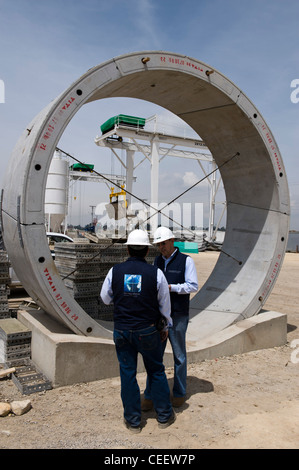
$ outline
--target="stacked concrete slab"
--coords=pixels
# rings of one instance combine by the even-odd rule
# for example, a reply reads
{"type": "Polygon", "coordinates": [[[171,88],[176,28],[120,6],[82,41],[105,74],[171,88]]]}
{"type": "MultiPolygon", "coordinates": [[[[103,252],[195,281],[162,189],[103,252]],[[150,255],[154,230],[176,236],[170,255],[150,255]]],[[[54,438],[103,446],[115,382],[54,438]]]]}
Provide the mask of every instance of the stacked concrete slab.
{"type": "Polygon", "coordinates": [[[11,377],[13,382],[22,394],[29,394],[47,390],[52,388],[52,384],[44,374],[36,369],[35,365],[31,360],[31,349],[32,331],[15,318],[0,319],[0,363],[4,363],[5,367],[13,368],[11,377]]]}
{"type": "MultiPolygon", "coordinates": [[[[74,243],[59,243],[55,244],[55,264],[65,285],[78,303],[85,311],[88,315],[97,320],[111,321],[113,316],[113,305],[106,306],[100,299],[100,291],[105,278],[110,268],[128,258],[128,254],[126,245],[119,243],[114,243],[110,240],[104,239],[96,243],[83,242],[75,239],[74,243]]],[[[147,261],[151,264],[157,253],[155,248],[151,248],[147,261]]]]}
{"type": "Polygon", "coordinates": [[[0,319],[6,318],[10,317],[8,301],[9,289],[8,285],[10,277],[9,274],[9,268],[10,264],[8,258],[7,252],[3,250],[0,250],[0,319]]]}
{"type": "Polygon", "coordinates": [[[31,331],[15,318],[6,318],[0,320],[0,363],[4,363],[12,366],[16,366],[29,360],[31,356],[31,331]]]}

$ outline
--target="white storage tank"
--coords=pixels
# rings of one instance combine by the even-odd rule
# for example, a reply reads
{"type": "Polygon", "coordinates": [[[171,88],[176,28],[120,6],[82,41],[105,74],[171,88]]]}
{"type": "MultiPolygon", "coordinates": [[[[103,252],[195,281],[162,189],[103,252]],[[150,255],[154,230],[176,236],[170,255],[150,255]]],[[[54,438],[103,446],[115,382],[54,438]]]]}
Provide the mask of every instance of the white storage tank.
{"type": "Polygon", "coordinates": [[[56,151],[53,158],[50,166],[46,185],[45,196],[45,220],[48,231],[59,232],[62,224],[68,212],[68,197],[69,175],[69,165],[67,161],[61,157],[60,152],[56,151]]]}

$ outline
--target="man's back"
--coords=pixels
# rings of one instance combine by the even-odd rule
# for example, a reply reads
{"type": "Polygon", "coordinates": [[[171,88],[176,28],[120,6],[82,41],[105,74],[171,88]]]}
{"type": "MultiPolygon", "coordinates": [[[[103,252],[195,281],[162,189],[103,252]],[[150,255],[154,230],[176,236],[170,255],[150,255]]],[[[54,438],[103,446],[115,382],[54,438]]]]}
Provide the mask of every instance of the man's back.
{"type": "Polygon", "coordinates": [[[136,257],[130,257],[125,262],[115,265],[112,272],[112,284],[114,308],[114,316],[115,328],[120,329],[136,329],[145,328],[156,322],[159,316],[159,306],[157,296],[158,292],[157,287],[157,268],[147,263],[144,259],[136,257]]]}

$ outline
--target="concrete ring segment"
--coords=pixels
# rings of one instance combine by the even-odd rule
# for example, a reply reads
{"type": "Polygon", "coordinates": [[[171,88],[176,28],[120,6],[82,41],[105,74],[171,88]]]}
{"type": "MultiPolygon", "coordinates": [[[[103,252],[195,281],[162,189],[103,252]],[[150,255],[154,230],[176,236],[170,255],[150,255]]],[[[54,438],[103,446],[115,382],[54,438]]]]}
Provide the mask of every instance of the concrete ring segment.
{"type": "Polygon", "coordinates": [[[223,250],[210,277],[190,303],[190,313],[193,337],[199,339],[219,331],[235,322],[256,314],[261,310],[274,285],[283,261],[289,230],[289,194],[286,175],[279,149],[271,132],[260,113],[240,89],[218,71],[195,59],[169,52],[146,51],[124,55],[101,64],[91,69],[39,113],[23,132],[13,151],[6,175],[2,197],[2,220],[5,245],[12,263],[25,288],[34,300],[44,311],[60,320],[77,334],[111,339],[111,332],[87,315],[67,291],[55,267],[45,238],[44,194],[49,167],[57,144],[66,126],[83,104],[108,97],[128,97],[146,100],[166,108],[181,118],[198,133],[210,150],[220,170],[227,201],[227,224],[223,250]]]}

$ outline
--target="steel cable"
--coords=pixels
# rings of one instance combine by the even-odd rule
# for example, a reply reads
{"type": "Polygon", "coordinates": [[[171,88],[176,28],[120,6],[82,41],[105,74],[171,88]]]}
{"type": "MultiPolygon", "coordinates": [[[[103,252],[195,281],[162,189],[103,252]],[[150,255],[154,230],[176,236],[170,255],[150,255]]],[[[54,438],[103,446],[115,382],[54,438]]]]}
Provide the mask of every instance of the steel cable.
{"type": "MultiPolygon", "coordinates": [[[[226,165],[241,153],[237,152],[226,160],[220,165],[184,191],[174,198],[168,203],[163,206],[162,209],[157,209],[150,205],[150,204],[131,192],[126,189],[126,193],[144,204],[151,209],[156,211],[144,220],[138,223],[143,224],[149,220],[155,215],[158,214],[162,215],[166,217],[172,222],[173,222],[194,235],[193,231],[185,227],[181,224],[173,219],[168,215],[163,213],[162,211],[171,204],[202,182],[214,173],[221,168],[226,165]]],[[[106,176],[97,171],[93,169],[94,173],[120,189],[123,189],[120,184],[114,182],[106,176]]],[[[84,264],[88,264],[94,259],[106,250],[115,244],[117,242],[112,242],[111,244],[101,250],[85,262],[84,264]]],[[[87,167],[87,165],[72,155],[57,147],[56,146],[56,150],[61,152],[67,156],[71,158],[82,165],[87,167]]],[[[235,260],[238,264],[242,264],[242,261],[238,260],[231,255],[220,249],[222,253],[235,260]]],[[[62,278],[62,280],[67,278],[74,273],[78,269],[75,269],[67,275],[62,278]]],[[[204,241],[212,247],[216,247],[212,242],[204,241]]],[[[118,239],[117,243],[123,242],[127,239],[118,239]]]]}

